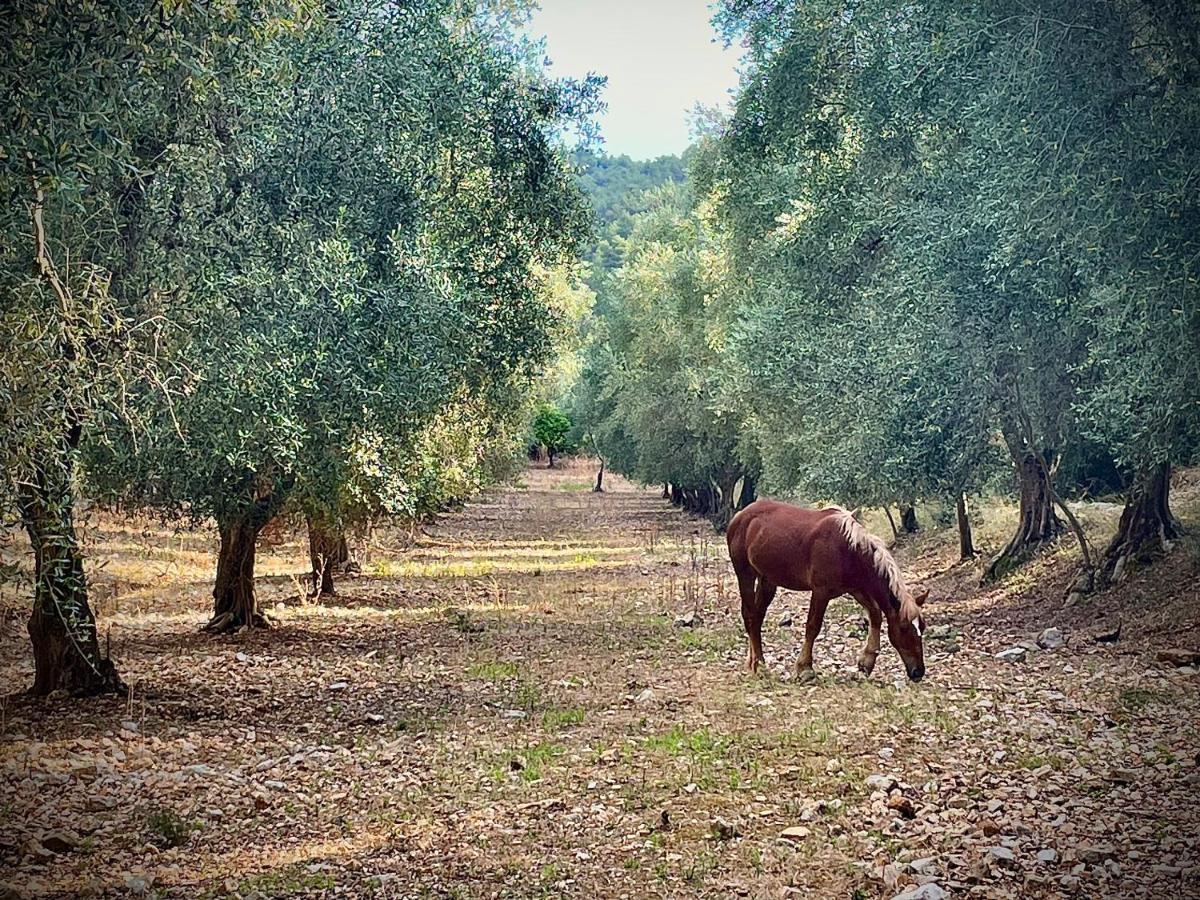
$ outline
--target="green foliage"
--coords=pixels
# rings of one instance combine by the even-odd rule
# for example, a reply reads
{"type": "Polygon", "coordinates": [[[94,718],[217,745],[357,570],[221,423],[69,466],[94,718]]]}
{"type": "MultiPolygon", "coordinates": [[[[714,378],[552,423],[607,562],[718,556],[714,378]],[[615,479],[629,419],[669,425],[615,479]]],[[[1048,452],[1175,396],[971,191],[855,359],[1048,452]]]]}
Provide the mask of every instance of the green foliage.
{"type": "Polygon", "coordinates": [[[603,438],[612,466],[647,481],[715,482],[718,463],[759,467],[768,490],[858,505],[950,496],[994,482],[1011,454],[1039,453],[1072,484],[1114,484],[1114,459],[1127,474],[1160,460],[1189,460],[1200,445],[1200,352],[1197,207],[1186,185],[1194,176],[1200,106],[1195,8],[1174,2],[1152,17],[1142,5],[897,3],[880,0],[853,4],[726,0],[714,20],[726,38],[746,47],[746,65],[733,116],[718,138],[692,155],[687,191],[652,194],[619,246],[619,266],[598,290],[596,320],[573,407],[603,438]]]}
{"type": "Polygon", "coordinates": [[[578,171],[578,183],[591,202],[596,224],[596,239],[585,257],[591,265],[590,282],[594,288],[600,288],[609,274],[621,265],[624,252],[624,243],[632,232],[637,216],[646,211],[650,202],[647,194],[662,185],[683,183],[686,173],[685,157],[665,156],[649,161],[635,161],[624,155],[612,156],[589,150],[575,152],[572,160],[578,171]]]}
{"type": "Polygon", "coordinates": [[[546,449],[551,456],[570,449],[567,439],[572,427],[571,419],[560,409],[550,404],[546,404],[539,409],[534,417],[531,428],[534,441],[546,449]]]}
{"type": "Polygon", "coordinates": [[[610,275],[599,295],[581,377],[572,405],[612,467],[645,483],[672,483],[688,491],[687,505],[721,523],[747,492],[737,490],[757,469],[753,451],[740,441],[744,419],[740,410],[726,405],[728,384],[724,358],[734,286],[729,280],[728,250],[709,201],[697,202],[688,190],[668,185],[645,195],[646,210],[634,219],[633,229],[624,244],[623,264],[610,275]]]}
{"type": "Polygon", "coordinates": [[[586,228],[586,213],[565,163],[549,141],[551,129],[586,107],[590,88],[547,81],[477,21],[457,19],[460,5],[448,2],[362,16],[358,7],[330,5],[254,58],[271,75],[250,86],[237,77],[213,90],[207,185],[182,184],[177,190],[204,190],[221,215],[205,203],[180,211],[173,235],[195,317],[172,347],[178,381],[166,392],[142,391],[141,436],[117,420],[94,445],[93,470],[114,495],[188,515],[233,522],[266,497],[288,496],[335,521],[387,513],[416,515],[464,497],[503,467],[519,435],[514,412],[529,379],[554,353],[558,312],[547,302],[544,272],[571,259],[586,228]]]}

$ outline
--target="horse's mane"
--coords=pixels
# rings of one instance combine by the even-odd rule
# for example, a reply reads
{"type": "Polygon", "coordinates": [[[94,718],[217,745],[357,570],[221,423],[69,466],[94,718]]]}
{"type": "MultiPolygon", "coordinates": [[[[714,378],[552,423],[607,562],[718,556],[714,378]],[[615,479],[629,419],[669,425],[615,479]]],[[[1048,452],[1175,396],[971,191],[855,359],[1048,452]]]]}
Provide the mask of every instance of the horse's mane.
{"type": "Polygon", "coordinates": [[[829,507],[834,511],[843,535],[851,548],[863,554],[873,565],[877,573],[888,587],[892,597],[899,605],[903,616],[908,621],[914,621],[919,614],[918,608],[913,600],[896,561],[881,539],[870,532],[856,520],[853,513],[839,506],[829,507]]]}

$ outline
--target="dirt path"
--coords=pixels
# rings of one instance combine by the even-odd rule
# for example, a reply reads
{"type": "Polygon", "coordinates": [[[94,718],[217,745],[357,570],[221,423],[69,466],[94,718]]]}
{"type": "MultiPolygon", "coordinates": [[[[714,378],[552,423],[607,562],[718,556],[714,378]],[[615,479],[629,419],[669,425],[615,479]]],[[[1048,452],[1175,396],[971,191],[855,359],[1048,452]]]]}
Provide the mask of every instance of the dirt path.
{"type": "MultiPolygon", "coordinates": [[[[768,677],[747,678],[734,587],[720,538],[649,493],[612,478],[606,495],[590,494],[588,468],[530,470],[521,488],[499,491],[442,521],[417,548],[401,551],[401,535],[383,535],[360,576],[319,606],[298,603],[292,577],[304,569],[300,546],[287,542],[264,556],[264,591],[281,627],[220,640],[200,635],[212,549],[207,535],[177,535],[103,523],[93,531],[94,555],[109,559],[99,585],[122,671],[137,685],[131,702],[8,699],[0,755],[0,881],[19,895],[502,897],[891,897],[925,880],[954,896],[1199,896],[1200,678],[1153,663],[1153,626],[1111,645],[1091,642],[1104,617],[1077,611],[1062,620],[1068,646],[1008,664],[994,654],[1055,622],[1019,584],[930,608],[929,678],[912,687],[888,646],[871,681],[853,673],[864,630],[854,604],[835,602],[817,649],[818,683],[799,687],[788,674],[797,650],[804,596],[781,593],[767,620],[768,677]],[[674,618],[695,609],[702,623],[680,628],[674,618]]],[[[11,613],[0,636],[0,676],[14,688],[29,679],[19,613],[11,613]]],[[[933,548],[903,561],[916,576],[944,565],[933,548]]],[[[935,582],[935,594],[954,593],[954,575],[935,582]]]]}

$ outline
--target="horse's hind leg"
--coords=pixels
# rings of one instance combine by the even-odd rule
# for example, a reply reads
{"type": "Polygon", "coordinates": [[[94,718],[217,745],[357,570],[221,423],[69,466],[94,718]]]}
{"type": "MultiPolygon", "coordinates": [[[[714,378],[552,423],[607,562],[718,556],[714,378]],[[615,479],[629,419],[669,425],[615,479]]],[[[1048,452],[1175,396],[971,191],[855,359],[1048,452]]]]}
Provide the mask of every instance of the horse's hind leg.
{"type": "Polygon", "coordinates": [[[762,657],[761,636],[761,624],[762,618],[759,614],[756,585],[757,577],[756,573],[748,568],[744,570],[735,567],[741,600],[741,609],[744,626],[748,637],[748,651],[747,670],[753,673],[762,657]]]}
{"type": "Polygon", "coordinates": [[[869,627],[867,641],[858,659],[858,669],[865,675],[870,675],[874,668],[880,648],[880,633],[883,616],[877,605],[869,599],[856,595],[856,599],[864,608],[867,613],[869,621],[869,627]]]}
{"type": "Polygon", "coordinates": [[[749,670],[754,673],[765,658],[763,650],[761,632],[767,610],[775,595],[777,587],[760,576],[754,586],[752,603],[748,609],[743,598],[743,616],[750,643],[749,670]]]}
{"type": "Polygon", "coordinates": [[[813,667],[813,645],[821,629],[828,604],[835,595],[826,591],[813,590],[810,601],[806,626],[803,649],[797,663],[797,674],[802,676],[806,672],[811,671],[813,667]]]}

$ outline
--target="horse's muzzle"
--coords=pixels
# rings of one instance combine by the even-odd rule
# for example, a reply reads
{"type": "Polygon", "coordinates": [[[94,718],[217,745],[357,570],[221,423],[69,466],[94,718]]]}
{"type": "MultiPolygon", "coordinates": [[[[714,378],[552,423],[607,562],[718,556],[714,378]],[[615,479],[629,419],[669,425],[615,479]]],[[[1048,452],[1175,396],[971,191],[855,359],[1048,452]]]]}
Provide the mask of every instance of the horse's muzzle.
{"type": "Polygon", "coordinates": [[[924,666],[919,666],[912,669],[909,669],[907,673],[910,680],[914,682],[918,682],[925,676],[925,670],[924,666]]]}

